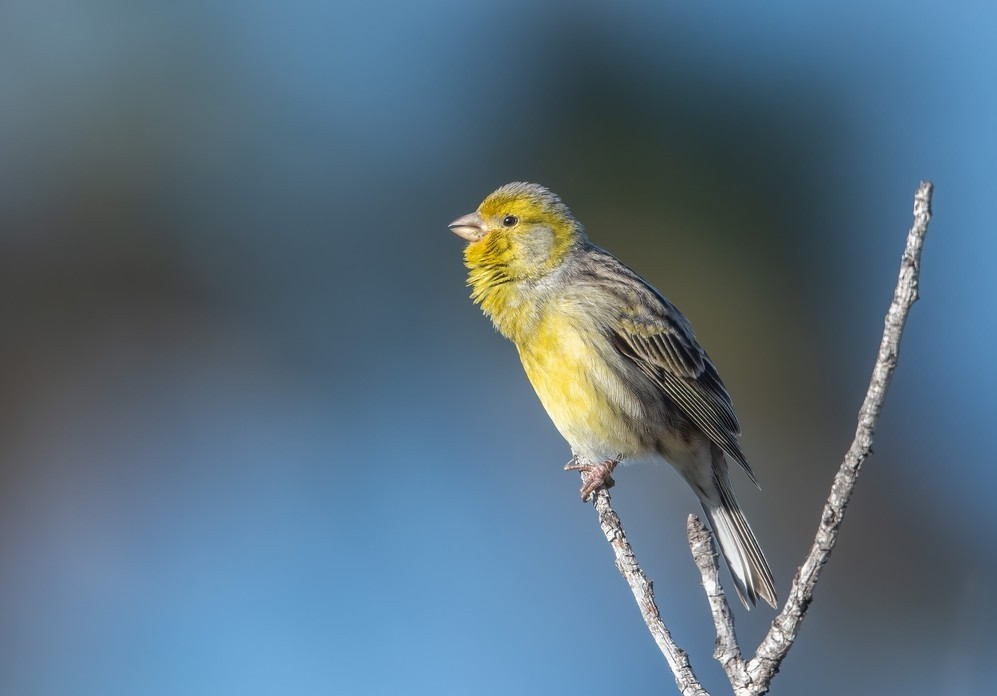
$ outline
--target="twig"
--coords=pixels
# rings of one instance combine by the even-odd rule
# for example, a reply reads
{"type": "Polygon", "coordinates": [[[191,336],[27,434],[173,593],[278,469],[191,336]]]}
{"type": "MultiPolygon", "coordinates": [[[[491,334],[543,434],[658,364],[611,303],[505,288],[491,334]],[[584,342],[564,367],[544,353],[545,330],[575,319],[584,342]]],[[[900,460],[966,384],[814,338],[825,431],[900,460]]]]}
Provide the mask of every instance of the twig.
{"type": "Polygon", "coordinates": [[[747,666],[749,676],[754,686],[751,693],[760,694],[767,692],[770,683],[797,636],[823,565],[827,561],[836,542],[840,525],[863,463],[871,452],[873,436],[898,359],[901,336],[911,308],[917,299],[921,252],[931,215],[932,182],[922,181],[914,199],[914,222],[909,232],[893,299],[886,316],[883,336],[867,393],[859,413],[855,437],[835,477],[829,497],[824,507],[813,545],[794,579],[785,605],[747,666]]]}
{"type": "Polygon", "coordinates": [[[687,532],[693,556],[702,578],[703,586],[706,592],[717,635],[714,653],[714,657],[721,665],[735,689],[746,684],[748,680],[745,664],[736,638],[732,613],[719,580],[719,571],[716,552],[711,534],[696,515],[690,515],[687,524],[687,532]]]}
{"type": "MultiPolygon", "coordinates": [[[[688,530],[693,555],[702,576],[717,633],[715,656],[722,665],[735,692],[738,696],[765,694],[797,636],[822,568],[834,547],[843,517],[862,465],[871,452],[873,434],[897,363],[902,332],[912,306],[917,299],[921,251],[931,216],[932,183],[923,180],[914,198],[914,222],[909,232],[893,299],[886,316],[883,336],[867,394],[860,410],[855,437],[835,477],[812,547],[794,579],[785,606],[776,618],[753,658],[745,664],[737,643],[730,609],[719,581],[716,557],[710,534],[695,516],[690,516],[688,530]]],[[[630,586],[649,630],[665,656],[682,694],[708,695],[696,678],[685,652],[675,644],[661,619],[651,591],[651,584],[638,564],[624,533],[619,519],[611,507],[608,493],[604,488],[596,491],[593,497],[603,531],[615,551],[617,566],[630,586]]]]}
{"type": "Polygon", "coordinates": [[[698,680],[691,667],[687,653],[675,643],[663,622],[653,596],[653,588],[637,561],[623,529],[620,519],[611,506],[609,493],[604,487],[593,492],[593,504],[598,514],[601,528],[615,555],[617,567],[629,585],[648,628],[674,675],[676,684],[683,696],[710,696],[698,680]]]}

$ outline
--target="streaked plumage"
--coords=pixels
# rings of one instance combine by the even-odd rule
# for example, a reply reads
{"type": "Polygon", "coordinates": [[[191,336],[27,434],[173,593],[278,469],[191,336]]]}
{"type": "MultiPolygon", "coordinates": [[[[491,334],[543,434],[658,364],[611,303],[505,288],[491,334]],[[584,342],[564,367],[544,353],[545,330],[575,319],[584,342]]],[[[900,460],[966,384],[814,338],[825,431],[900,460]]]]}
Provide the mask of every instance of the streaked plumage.
{"type": "Polygon", "coordinates": [[[740,430],[730,397],[709,357],[698,343],[687,319],[664,297],[615,257],[589,242],[582,227],[556,195],[537,184],[513,183],[500,188],[487,197],[476,212],[451,223],[451,229],[469,242],[464,252],[473,297],[500,332],[516,344],[525,370],[547,412],[578,460],[591,463],[632,459],[664,459],[676,467],[697,494],[716,534],[743,603],[750,607],[759,596],[775,607],[776,597],[771,571],[731,491],[726,459],[734,460],[756,481],[737,441],[740,430]]]}

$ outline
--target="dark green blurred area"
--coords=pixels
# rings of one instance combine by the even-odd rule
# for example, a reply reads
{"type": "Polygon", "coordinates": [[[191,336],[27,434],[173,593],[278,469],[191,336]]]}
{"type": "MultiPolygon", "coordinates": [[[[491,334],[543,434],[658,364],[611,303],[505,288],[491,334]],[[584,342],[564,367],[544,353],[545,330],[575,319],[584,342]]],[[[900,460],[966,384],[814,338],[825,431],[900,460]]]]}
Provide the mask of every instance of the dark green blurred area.
{"type": "MultiPolygon", "coordinates": [[[[445,226],[507,180],[537,180],[561,194],[596,241],[636,268],[689,316],[735,398],[748,456],[765,490],[735,483],[784,593],[811,540],[834,471],[847,448],[878,343],[919,178],[934,178],[938,188],[922,283],[875,448],[800,639],[772,693],[981,693],[994,678],[994,532],[992,447],[994,302],[987,280],[995,242],[986,232],[994,177],[993,10],[811,10],[771,7],[710,17],[708,8],[550,4],[406,5],[180,3],[170,5],[14,3],[0,22],[0,382],[0,692],[14,694],[425,693],[661,693],[673,681],[644,629],[573,477],[559,471],[569,455],[522,375],[515,353],[467,300],[460,243],[445,226]]],[[[666,620],[713,693],[727,693],[711,654],[713,631],[684,538],[685,516],[698,507],[672,471],[632,468],[620,473],[614,499],[656,588],[666,620]]],[[[763,610],[737,614],[744,649],[751,653],[773,615],[763,610]]]]}

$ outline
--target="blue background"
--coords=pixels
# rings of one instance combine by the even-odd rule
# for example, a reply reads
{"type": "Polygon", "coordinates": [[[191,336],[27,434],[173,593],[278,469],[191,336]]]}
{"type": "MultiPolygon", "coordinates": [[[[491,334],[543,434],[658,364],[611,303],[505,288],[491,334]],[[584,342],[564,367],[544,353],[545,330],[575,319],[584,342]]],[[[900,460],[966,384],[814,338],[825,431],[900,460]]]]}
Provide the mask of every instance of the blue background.
{"type": "MultiPolygon", "coordinates": [[[[569,451],[546,418],[508,345],[467,300],[460,243],[445,226],[507,180],[538,180],[561,194],[597,241],[636,268],[689,315],[733,394],[762,494],[741,477],[735,484],[784,593],[812,537],[831,478],[848,444],[879,340],[919,179],[938,185],[921,285],[876,443],[800,638],[775,681],[773,694],[982,693],[997,680],[994,439],[995,387],[994,199],[997,192],[997,9],[984,2],[705,3],[184,1],[168,3],[13,0],[0,9],[0,691],[13,695],[668,693],[673,679],[648,635],[574,476],[560,471],[569,451]]],[[[622,470],[613,496],[675,636],[715,694],[728,691],[712,655],[712,629],[683,531],[695,499],[671,470],[635,467],[622,470]]],[[[735,608],[742,645],[751,653],[774,614],[735,608]]]]}

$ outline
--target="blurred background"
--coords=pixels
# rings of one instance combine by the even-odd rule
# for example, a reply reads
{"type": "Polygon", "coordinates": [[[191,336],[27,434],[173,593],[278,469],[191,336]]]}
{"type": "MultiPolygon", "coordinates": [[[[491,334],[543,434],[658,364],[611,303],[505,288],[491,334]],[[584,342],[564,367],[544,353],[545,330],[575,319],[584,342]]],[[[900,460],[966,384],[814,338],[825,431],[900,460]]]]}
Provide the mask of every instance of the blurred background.
{"type": "MultiPolygon", "coordinates": [[[[807,7],[789,1],[721,7],[709,3],[182,1],[12,0],[0,12],[0,691],[13,695],[672,693],[673,681],[616,569],[591,507],[578,503],[578,477],[560,471],[569,454],[522,374],[516,354],[468,300],[459,241],[446,226],[507,180],[540,181],[562,195],[596,240],[633,266],[688,314],[733,394],[762,494],[738,476],[736,487],[784,593],[811,540],[831,479],[850,440],[878,344],[920,178],[937,183],[920,287],[871,459],[799,640],[774,683],[774,694],[982,693],[997,679],[997,513],[994,506],[995,321],[993,204],[997,182],[997,10],[991,3],[857,2],[807,7]]],[[[613,496],[671,629],[714,694],[730,693],[712,655],[713,630],[683,532],[695,498],[671,470],[635,467],[621,471],[613,496]]],[[[741,643],[752,653],[774,613],[736,608],[741,643]]]]}

